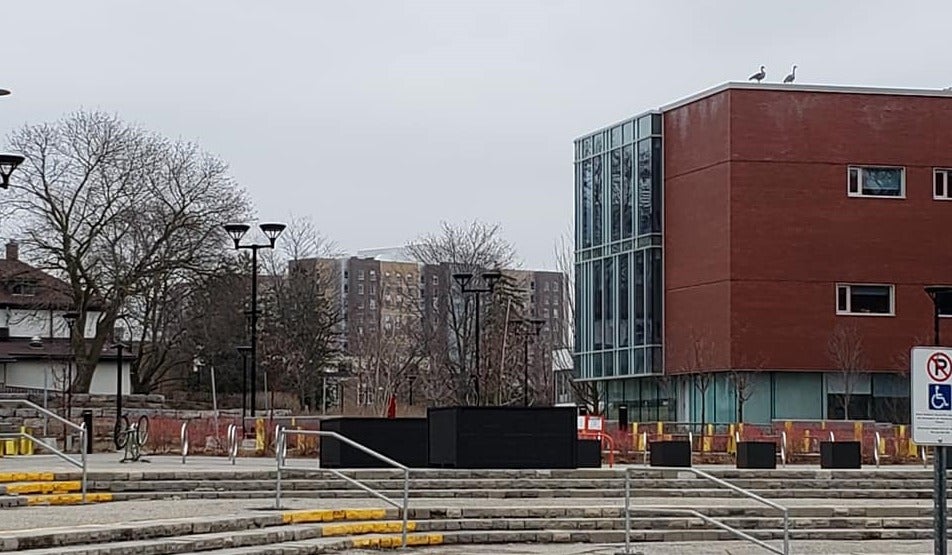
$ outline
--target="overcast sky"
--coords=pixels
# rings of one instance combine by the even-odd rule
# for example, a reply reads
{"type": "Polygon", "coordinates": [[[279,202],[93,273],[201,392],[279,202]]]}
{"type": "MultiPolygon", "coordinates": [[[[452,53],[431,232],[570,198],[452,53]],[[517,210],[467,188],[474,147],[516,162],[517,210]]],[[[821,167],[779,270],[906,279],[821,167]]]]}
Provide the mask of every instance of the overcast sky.
{"type": "Polygon", "coordinates": [[[952,2],[825,1],[767,2],[520,1],[424,1],[68,0],[3,0],[0,36],[0,86],[15,93],[0,100],[0,134],[26,123],[52,120],[76,108],[104,109],[172,137],[193,139],[231,164],[234,176],[250,191],[262,220],[286,220],[290,213],[311,216],[321,230],[347,250],[400,245],[446,221],[477,219],[500,223],[528,267],[552,267],[555,239],[570,228],[572,217],[572,140],[585,132],[726,81],[744,80],[764,63],[770,80],[781,80],[796,62],[799,82],[928,88],[952,86],[952,2]]]}

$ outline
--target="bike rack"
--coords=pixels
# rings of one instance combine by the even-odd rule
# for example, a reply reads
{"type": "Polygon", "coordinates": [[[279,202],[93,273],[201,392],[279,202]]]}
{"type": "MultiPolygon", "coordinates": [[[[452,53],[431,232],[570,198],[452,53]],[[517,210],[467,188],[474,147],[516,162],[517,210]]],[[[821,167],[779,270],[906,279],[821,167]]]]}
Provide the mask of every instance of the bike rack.
{"type": "Polygon", "coordinates": [[[182,463],[183,465],[186,464],[186,459],[188,455],[190,446],[189,441],[188,430],[189,424],[189,420],[185,420],[182,424],[180,432],[181,451],[182,463]]]}
{"type": "Polygon", "coordinates": [[[239,442],[238,433],[239,427],[235,424],[229,424],[226,435],[227,441],[227,453],[232,465],[235,465],[239,449],[239,442]]]}
{"type": "Polygon", "coordinates": [[[27,439],[55,454],[66,462],[81,469],[82,477],[82,503],[86,504],[87,496],[87,467],[86,438],[88,432],[84,425],[78,425],[25,399],[0,399],[0,404],[9,404],[25,406],[61,423],[68,428],[78,431],[80,436],[80,460],[68,455],[26,432],[13,432],[0,434],[1,439],[27,439]]]}
{"type": "Polygon", "coordinates": [[[724,530],[740,538],[751,542],[779,555],[789,555],[789,509],[755,494],[747,490],[695,468],[677,468],[678,471],[690,472],[699,477],[706,479],[756,501],[782,512],[784,525],[783,548],[779,549],[751,535],[692,509],[653,506],[631,507],[631,467],[625,469],[625,496],[624,503],[625,525],[625,555],[631,555],[631,513],[635,511],[662,513],[693,516],[724,530]]]}
{"type": "Polygon", "coordinates": [[[878,469],[880,466],[880,457],[879,448],[881,439],[878,431],[874,433],[874,446],[873,451],[875,464],[878,469]]]}
{"type": "Polygon", "coordinates": [[[780,450],[782,466],[786,468],[787,462],[787,438],[786,431],[781,431],[781,441],[780,450]]]}
{"type": "Polygon", "coordinates": [[[289,430],[280,426],[276,430],[276,446],[275,451],[277,466],[275,509],[281,509],[281,489],[282,471],[294,470],[308,472],[314,468],[286,466],[287,440],[287,435],[309,435],[321,437],[330,437],[347,444],[403,472],[404,482],[402,502],[395,501],[376,490],[345,474],[336,469],[320,468],[320,461],[318,457],[318,467],[376,497],[400,510],[402,514],[402,547],[407,547],[408,520],[409,478],[410,468],[336,432],[321,430],[289,430]]]}

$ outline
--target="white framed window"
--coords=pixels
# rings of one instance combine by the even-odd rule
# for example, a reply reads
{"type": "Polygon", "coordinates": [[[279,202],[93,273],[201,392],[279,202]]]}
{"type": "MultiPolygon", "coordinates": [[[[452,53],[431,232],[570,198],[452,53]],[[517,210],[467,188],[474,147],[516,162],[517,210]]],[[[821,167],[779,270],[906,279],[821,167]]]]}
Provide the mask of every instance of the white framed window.
{"type": "Polygon", "coordinates": [[[365,278],[365,272],[363,269],[359,269],[357,273],[357,277],[358,281],[363,281],[365,278]]]}
{"type": "Polygon", "coordinates": [[[836,313],[840,315],[885,316],[895,316],[895,289],[893,285],[881,284],[836,284],[836,313]]]}
{"type": "Polygon", "coordinates": [[[375,281],[376,279],[376,271],[374,270],[370,270],[369,275],[370,273],[370,279],[371,281],[375,281]]]}
{"type": "Polygon", "coordinates": [[[371,298],[370,300],[369,298],[369,309],[374,310],[376,309],[376,303],[375,299],[371,298]]]}
{"type": "Polygon", "coordinates": [[[933,198],[936,200],[952,200],[952,169],[934,169],[934,183],[933,198]]]}
{"type": "Polygon", "coordinates": [[[848,166],[848,196],[855,197],[872,197],[905,198],[905,167],[873,166],[848,166]]]}
{"type": "Polygon", "coordinates": [[[359,295],[363,295],[364,293],[364,284],[360,283],[358,283],[357,286],[357,294],[359,295]]]}

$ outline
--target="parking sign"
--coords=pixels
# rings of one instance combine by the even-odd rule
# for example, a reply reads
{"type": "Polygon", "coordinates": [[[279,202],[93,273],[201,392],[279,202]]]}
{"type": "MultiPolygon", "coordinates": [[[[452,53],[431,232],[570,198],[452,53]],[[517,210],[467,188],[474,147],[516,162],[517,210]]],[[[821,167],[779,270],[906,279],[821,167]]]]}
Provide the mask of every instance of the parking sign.
{"type": "Polygon", "coordinates": [[[911,386],[912,440],[922,445],[939,445],[952,446],[952,349],[944,349],[932,347],[917,347],[912,350],[911,358],[910,377],[911,386]]]}

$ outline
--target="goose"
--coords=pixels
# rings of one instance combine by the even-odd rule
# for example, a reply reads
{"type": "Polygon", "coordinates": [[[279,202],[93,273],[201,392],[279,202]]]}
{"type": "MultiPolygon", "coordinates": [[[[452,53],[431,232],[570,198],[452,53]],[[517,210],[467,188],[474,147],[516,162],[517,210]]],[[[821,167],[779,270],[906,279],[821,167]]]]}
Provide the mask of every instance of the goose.
{"type": "Polygon", "coordinates": [[[765,70],[765,66],[760,66],[760,71],[750,76],[748,80],[755,80],[759,83],[763,79],[764,79],[766,75],[765,70]]]}
{"type": "Polygon", "coordinates": [[[783,83],[791,83],[795,82],[797,65],[793,65],[791,73],[785,77],[783,83]]]}

